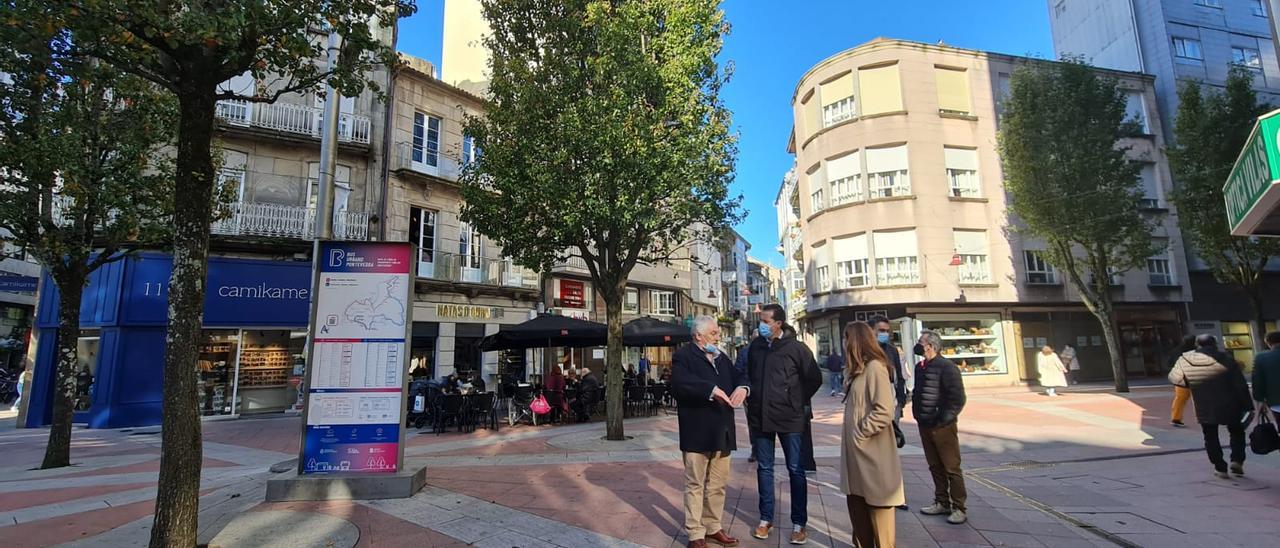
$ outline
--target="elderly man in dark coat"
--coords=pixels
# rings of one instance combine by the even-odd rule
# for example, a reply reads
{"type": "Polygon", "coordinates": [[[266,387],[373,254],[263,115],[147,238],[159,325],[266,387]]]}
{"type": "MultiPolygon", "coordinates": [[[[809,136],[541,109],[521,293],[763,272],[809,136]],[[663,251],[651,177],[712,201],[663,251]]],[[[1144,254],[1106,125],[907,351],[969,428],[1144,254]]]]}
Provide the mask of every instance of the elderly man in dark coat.
{"type": "Polygon", "coordinates": [[[679,436],[685,471],[685,528],[688,535],[690,548],[705,548],[708,541],[724,546],[737,546],[738,540],[728,535],[722,526],[725,491],[730,468],[730,455],[736,448],[735,408],[741,406],[749,391],[746,378],[719,349],[720,330],[714,318],[702,315],[694,321],[692,342],[674,353],[670,388],[678,405],[679,436]]]}

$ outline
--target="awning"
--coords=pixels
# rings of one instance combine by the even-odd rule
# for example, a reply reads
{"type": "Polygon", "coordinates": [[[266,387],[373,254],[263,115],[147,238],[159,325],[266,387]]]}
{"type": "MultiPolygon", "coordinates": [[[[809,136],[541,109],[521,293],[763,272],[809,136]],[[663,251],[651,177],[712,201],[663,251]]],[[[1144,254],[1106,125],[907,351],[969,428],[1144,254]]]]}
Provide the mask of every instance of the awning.
{"type": "Polygon", "coordinates": [[[486,351],[554,347],[572,347],[577,348],[602,346],[606,343],[607,329],[604,324],[576,319],[559,315],[543,314],[531,320],[515,325],[503,325],[497,333],[484,337],[481,343],[481,350],[486,351]]]}
{"type": "Polygon", "coordinates": [[[692,337],[690,328],[683,325],[663,321],[650,317],[641,317],[624,324],[624,345],[630,347],[657,346],[674,346],[690,341],[692,337]]]}

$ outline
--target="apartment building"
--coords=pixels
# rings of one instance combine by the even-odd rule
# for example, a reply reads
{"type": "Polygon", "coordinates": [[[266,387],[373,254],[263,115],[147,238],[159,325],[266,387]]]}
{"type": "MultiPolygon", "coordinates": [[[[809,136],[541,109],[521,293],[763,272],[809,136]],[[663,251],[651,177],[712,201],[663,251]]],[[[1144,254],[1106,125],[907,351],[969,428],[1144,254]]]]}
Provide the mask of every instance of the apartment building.
{"type": "MultiPolygon", "coordinates": [[[[1280,105],[1280,68],[1274,36],[1274,11],[1280,3],[1261,0],[1047,0],[1055,50],[1059,54],[1077,54],[1099,67],[1142,72],[1155,76],[1154,92],[1165,139],[1171,142],[1178,102],[1177,89],[1183,82],[1194,81],[1221,88],[1232,65],[1251,69],[1260,101],[1280,105]]],[[[1246,294],[1218,282],[1189,249],[1188,253],[1189,284],[1197,298],[1189,304],[1188,332],[1217,334],[1247,368],[1251,365],[1255,344],[1262,334],[1251,332],[1252,309],[1246,294]]],[[[1280,315],[1280,260],[1276,260],[1264,275],[1263,315],[1273,330],[1280,315]]]]}
{"type": "Polygon", "coordinates": [[[466,117],[483,115],[482,99],[436,78],[431,63],[402,53],[403,67],[396,73],[387,145],[389,160],[388,195],[383,212],[389,241],[409,241],[417,247],[417,257],[411,347],[411,369],[421,364],[437,378],[456,373],[465,377],[478,373],[491,383],[504,365],[524,371],[523,352],[507,355],[479,350],[482,337],[497,332],[501,325],[525,322],[538,307],[540,279],[536,272],[517,265],[503,255],[499,247],[460,218],[462,200],[458,178],[462,168],[481,153],[464,130],[466,117]]]}
{"type": "MultiPolygon", "coordinates": [[[[215,418],[300,410],[299,384],[305,370],[305,344],[310,309],[312,237],[316,228],[323,92],[307,91],[285,94],[272,104],[232,99],[217,102],[217,147],[221,154],[219,180],[230,199],[212,224],[202,339],[199,350],[199,407],[203,416],[215,418]]],[[[73,402],[76,422],[103,428],[160,424],[168,287],[173,258],[163,251],[146,251],[96,270],[84,291],[79,346],[80,371],[85,372],[73,402]]],[[[340,97],[334,183],[334,238],[345,240],[374,240],[383,233],[384,134],[388,110],[373,92],[367,90],[357,97],[340,97]]],[[[56,346],[58,290],[46,278],[36,302],[34,380],[25,425],[38,426],[50,422],[56,346]]],[[[246,96],[271,96],[286,82],[273,76],[258,80],[248,73],[224,81],[219,87],[246,96]]],[[[391,80],[390,70],[378,69],[368,75],[386,89],[391,80]]],[[[390,44],[392,28],[380,28],[374,36],[390,44]]]]}
{"type": "Polygon", "coordinates": [[[750,314],[752,308],[747,299],[748,277],[748,256],[751,246],[736,230],[729,229],[726,233],[722,245],[722,271],[721,278],[722,286],[721,313],[722,335],[736,346],[746,343],[755,327],[750,314]]]}
{"type": "Polygon", "coordinates": [[[784,257],[781,272],[784,288],[781,303],[787,308],[788,316],[796,325],[800,325],[804,318],[807,301],[805,290],[805,277],[802,248],[803,242],[800,218],[798,180],[795,165],[786,173],[774,204],[777,216],[778,236],[778,244],[777,251],[784,257]]]}
{"type": "MultiPolygon", "coordinates": [[[[1100,328],[1066,280],[1036,253],[1044,244],[1012,234],[996,146],[999,106],[1013,70],[1021,64],[1045,61],[938,45],[878,39],[826,58],[808,71],[797,84],[792,104],[795,122],[789,149],[795,154],[801,262],[806,274],[805,328],[812,332],[820,356],[838,344],[841,326],[881,313],[895,320],[899,344],[910,354],[911,342],[922,328],[939,331],[947,345],[943,352],[960,366],[970,385],[1008,385],[1035,377],[1033,353],[1043,344],[1077,346],[1086,379],[1111,378],[1100,328]]],[[[1181,330],[1181,313],[1191,296],[1181,238],[1167,194],[1170,178],[1151,76],[1133,72],[1103,71],[1127,90],[1129,113],[1146,127],[1145,135],[1126,141],[1133,159],[1143,163],[1144,206],[1158,226],[1152,236],[1162,251],[1140,268],[1114,277],[1121,337],[1130,375],[1157,374],[1181,330]]]]}

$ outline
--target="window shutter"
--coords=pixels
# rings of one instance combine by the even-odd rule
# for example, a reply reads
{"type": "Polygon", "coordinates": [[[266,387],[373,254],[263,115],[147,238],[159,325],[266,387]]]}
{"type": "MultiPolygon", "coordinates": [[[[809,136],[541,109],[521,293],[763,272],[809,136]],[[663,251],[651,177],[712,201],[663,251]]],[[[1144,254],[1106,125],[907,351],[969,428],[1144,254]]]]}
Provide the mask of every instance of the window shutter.
{"type": "Polygon", "coordinates": [[[908,166],[906,145],[899,145],[899,146],[884,148],[866,149],[867,169],[867,173],[877,173],[891,171],[907,170],[908,166]]]}
{"type": "Polygon", "coordinates": [[[862,260],[868,258],[867,241],[866,233],[853,236],[845,237],[832,240],[833,253],[835,263],[853,260],[862,260]]]}
{"type": "Polygon", "coordinates": [[[971,106],[967,73],[965,70],[960,70],[937,67],[935,71],[939,105],[939,110],[967,113],[971,111],[971,106]]]}
{"type": "Polygon", "coordinates": [[[900,83],[897,64],[887,66],[865,69],[859,69],[859,93],[862,104],[862,116],[903,110],[900,83]]]}
{"type": "Polygon", "coordinates": [[[978,159],[976,150],[950,147],[944,147],[945,163],[946,169],[967,170],[977,171],[978,167],[978,159]]]}
{"type": "Polygon", "coordinates": [[[985,231],[963,230],[955,230],[954,235],[955,249],[956,253],[964,255],[989,255],[989,247],[985,231]]]}
{"type": "Polygon", "coordinates": [[[826,163],[827,181],[833,181],[860,174],[861,170],[860,153],[856,152],[830,160],[826,163]]]}
{"type": "Polygon", "coordinates": [[[848,73],[837,78],[820,86],[820,93],[821,105],[824,107],[854,95],[853,78],[852,73],[848,73]]]}
{"type": "Polygon", "coordinates": [[[918,256],[918,253],[915,230],[911,230],[873,233],[874,254],[878,258],[918,256]]]}

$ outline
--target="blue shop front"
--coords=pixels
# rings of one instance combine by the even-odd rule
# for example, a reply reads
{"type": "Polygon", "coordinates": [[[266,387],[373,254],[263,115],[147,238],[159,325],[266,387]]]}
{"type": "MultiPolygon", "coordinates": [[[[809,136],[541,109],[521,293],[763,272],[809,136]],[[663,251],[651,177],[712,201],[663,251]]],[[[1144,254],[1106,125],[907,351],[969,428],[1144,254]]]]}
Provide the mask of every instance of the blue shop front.
{"type": "MultiPolygon", "coordinates": [[[[224,257],[210,257],[203,318],[203,338],[197,363],[199,402],[202,415],[211,417],[283,412],[300,408],[298,392],[305,363],[304,350],[310,303],[311,265],[309,261],[280,261],[224,257]]],[[[79,357],[76,376],[75,421],[96,429],[155,425],[161,423],[164,355],[167,324],[167,289],[172,270],[171,255],[144,253],[111,263],[95,272],[84,290],[80,315],[82,332],[77,344],[79,357]]],[[[37,305],[35,374],[27,420],[29,428],[51,423],[58,317],[58,290],[46,274],[37,305]]]]}

